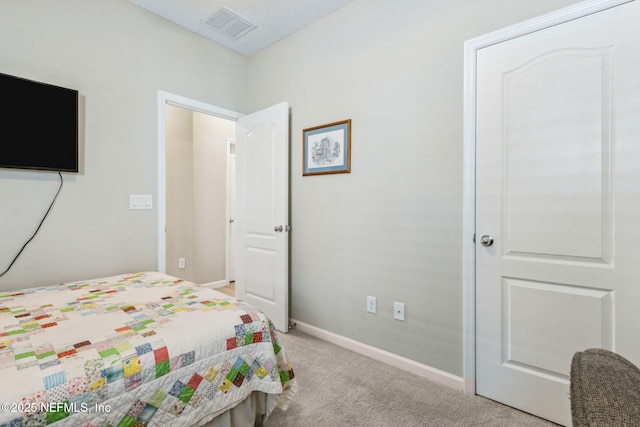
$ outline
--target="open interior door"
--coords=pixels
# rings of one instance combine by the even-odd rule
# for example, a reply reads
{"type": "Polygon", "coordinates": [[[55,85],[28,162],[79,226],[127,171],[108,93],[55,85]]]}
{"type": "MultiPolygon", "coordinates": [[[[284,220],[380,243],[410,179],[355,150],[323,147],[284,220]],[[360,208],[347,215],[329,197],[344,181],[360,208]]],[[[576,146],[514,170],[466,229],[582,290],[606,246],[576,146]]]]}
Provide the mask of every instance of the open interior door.
{"type": "Polygon", "coordinates": [[[237,238],[236,267],[236,297],[248,301],[267,315],[279,331],[288,332],[288,259],[289,237],[288,212],[289,142],[288,103],[284,102],[241,118],[237,121],[236,134],[236,234],[237,238]]]}

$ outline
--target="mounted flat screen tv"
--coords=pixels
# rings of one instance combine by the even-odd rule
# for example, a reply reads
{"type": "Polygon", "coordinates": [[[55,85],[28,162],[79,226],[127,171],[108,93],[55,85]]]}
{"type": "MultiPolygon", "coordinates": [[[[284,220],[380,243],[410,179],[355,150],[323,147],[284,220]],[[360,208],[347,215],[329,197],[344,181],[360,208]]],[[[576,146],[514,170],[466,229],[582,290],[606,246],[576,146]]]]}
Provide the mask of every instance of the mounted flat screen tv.
{"type": "Polygon", "coordinates": [[[0,168],[13,168],[78,173],[78,91],[0,73],[0,156],[0,168]]]}

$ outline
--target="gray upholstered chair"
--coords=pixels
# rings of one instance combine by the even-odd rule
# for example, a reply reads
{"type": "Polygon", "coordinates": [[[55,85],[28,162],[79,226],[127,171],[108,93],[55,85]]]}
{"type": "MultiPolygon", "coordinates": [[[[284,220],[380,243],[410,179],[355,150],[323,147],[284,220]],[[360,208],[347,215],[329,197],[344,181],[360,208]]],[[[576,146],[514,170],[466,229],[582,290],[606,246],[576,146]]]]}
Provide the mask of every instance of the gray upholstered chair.
{"type": "Polygon", "coordinates": [[[574,426],[605,426],[609,427],[620,426],[640,426],[640,369],[623,357],[610,351],[602,349],[589,349],[584,351],[575,353],[572,359],[570,378],[570,392],[572,417],[574,426]]]}

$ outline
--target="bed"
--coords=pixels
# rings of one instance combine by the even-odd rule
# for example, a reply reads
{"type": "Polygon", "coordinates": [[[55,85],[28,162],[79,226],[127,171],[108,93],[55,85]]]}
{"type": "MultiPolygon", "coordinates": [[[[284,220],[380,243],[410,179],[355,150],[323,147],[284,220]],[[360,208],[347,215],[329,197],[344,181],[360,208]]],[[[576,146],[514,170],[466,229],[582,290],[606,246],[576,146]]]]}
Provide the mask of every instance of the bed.
{"type": "Polygon", "coordinates": [[[10,292],[0,292],[0,426],[141,426],[253,425],[253,420],[263,421],[277,405],[286,409],[297,389],[293,370],[274,326],[264,314],[247,303],[227,296],[217,291],[158,272],[137,273],[10,292]]]}

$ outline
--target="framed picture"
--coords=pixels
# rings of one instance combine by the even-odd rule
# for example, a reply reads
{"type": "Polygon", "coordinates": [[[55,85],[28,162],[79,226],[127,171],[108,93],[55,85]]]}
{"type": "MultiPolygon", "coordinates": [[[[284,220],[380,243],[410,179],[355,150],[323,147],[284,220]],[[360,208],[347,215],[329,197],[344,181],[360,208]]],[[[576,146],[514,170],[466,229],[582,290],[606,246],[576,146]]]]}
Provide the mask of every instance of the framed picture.
{"type": "Polygon", "coordinates": [[[351,165],[351,119],[342,121],[305,129],[303,131],[303,176],[314,175],[345,173],[350,173],[351,165]]]}

